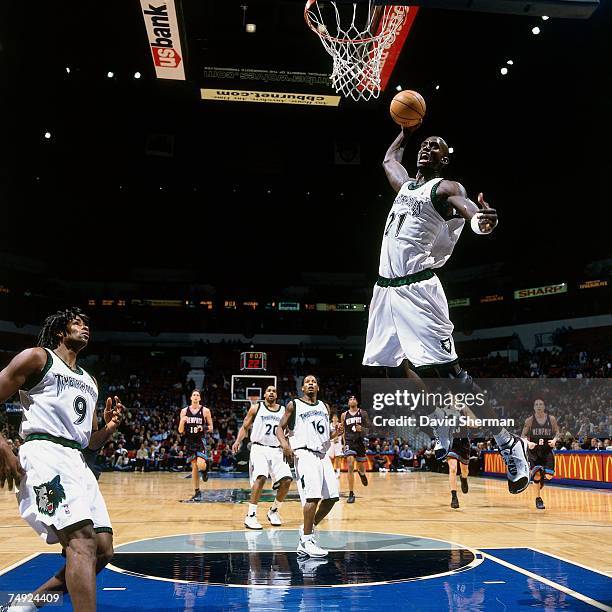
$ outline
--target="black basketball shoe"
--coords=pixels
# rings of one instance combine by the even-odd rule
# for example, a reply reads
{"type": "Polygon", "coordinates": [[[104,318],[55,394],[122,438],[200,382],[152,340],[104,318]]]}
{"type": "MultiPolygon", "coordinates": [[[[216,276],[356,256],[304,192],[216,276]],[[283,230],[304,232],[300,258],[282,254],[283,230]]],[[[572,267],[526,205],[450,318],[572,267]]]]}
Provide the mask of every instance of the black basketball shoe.
{"type": "Polygon", "coordinates": [[[451,494],[452,494],[451,505],[450,503],[451,508],[455,509],[459,508],[459,503],[456,491],[452,491],[451,494]]]}
{"type": "Polygon", "coordinates": [[[363,486],[368,486],[368,480],[366,475],[358,472],[359,474],[360,479],[363,486]]]}
{"type": "Polygon", "coordinates": [[[467,494],[469,490],[468,481],[468,477],[464,478],[463,476],[460,476],[461,485],[461,489],[463,494],[467,494]]]}
{"type": "Polygon", "coordinates": [[[545,506],[542,498],[541,497],[537,497],[535,501],[536,509],[543,510],[545,509],[545,506]]]}
{"type": "Polygon", "coordinates": [[[350,492],[347,501],[347,503],[355,503],[355,496],[353,492],[350,492]]]}

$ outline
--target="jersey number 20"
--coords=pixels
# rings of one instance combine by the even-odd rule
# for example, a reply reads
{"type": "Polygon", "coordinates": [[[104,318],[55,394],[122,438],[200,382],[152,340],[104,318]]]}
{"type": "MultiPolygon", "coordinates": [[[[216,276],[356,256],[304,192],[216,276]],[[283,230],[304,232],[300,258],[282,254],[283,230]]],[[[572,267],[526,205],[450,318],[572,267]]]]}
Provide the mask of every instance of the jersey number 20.
{"type": "Polygon", "coordinates": [[[266,431],[265,435],[270,435],[272,432],[272,435],[276,436],[277,429],[278,425],[273,425],[267,422],[266,427],[266,431]]]}

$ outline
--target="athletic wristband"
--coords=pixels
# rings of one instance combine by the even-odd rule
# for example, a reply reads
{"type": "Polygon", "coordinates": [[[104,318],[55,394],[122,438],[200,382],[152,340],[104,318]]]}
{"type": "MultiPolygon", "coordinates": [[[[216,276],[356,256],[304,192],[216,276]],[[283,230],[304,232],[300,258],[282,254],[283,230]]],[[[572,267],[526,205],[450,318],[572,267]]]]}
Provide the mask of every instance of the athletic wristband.
{"type": "Polygon", "coordinates": [[[470,223],[471,227],[475,234],[484,235],[491,233],[494,230],[486,231],[482,231],[480,227],[479,226],[479,221],[481,217],[481,213],[475,213],[471,219],[470,223]]]}

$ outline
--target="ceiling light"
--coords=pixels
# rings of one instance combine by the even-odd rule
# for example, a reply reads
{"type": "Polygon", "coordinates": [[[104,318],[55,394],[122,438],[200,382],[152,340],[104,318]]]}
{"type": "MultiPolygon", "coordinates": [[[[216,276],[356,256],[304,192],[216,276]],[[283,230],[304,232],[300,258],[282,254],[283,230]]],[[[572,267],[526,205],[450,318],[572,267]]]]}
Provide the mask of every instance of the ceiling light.
{"type": "Polygon", "coordinates": [[[47,130],[44,134],[44,138],[46,139],[50,139],[51,137],[51,133],[48,131],[47,130]]]}
{"type": "Polygon", "coordinates": [[[256,31],[256,24],[252,23],[247,23],[245,27],[247,33],[255,33],[256,31]]]}
{"type": "Polygon", "coordinates": [[[140,79],[141,77],[141,73],[138,71],[134,73],[134,78],[136,79],[140,79]]]}
{"type": "Polygon", "coordinates": [[[108,71],[106,75],[109,78],[113,78],[114,76],[114,72],[110,71],[108,71]]]}
{"type": "Polygon", "coordinates": [[[538,35],[540,34],[540,28],[536,26],[531,30],[533,35],[538,35]]]}
{"type": "Polygon", "coordinates": [[[397,85],[395,89],[399,92],[400,91],[403,89],[401,85],[397,85]]]}
{"type": "Polygon", "coordinates": [[[508,73],[508,69],[505,67],[504,67],[500,69],[500,73],[503,75],[507,75],[508,73]]]}
{"type": "Polygon", "coordinates": [[[549,18],[549,16],[542,16],[542,20],[547,21],[549,18]]]}
{"type": "Polygon", "coordinates": [[[513,63],[513,60],[509,60],[505,63],[507,63],[507,65],[513,65],[514,61],[513,63]]]}

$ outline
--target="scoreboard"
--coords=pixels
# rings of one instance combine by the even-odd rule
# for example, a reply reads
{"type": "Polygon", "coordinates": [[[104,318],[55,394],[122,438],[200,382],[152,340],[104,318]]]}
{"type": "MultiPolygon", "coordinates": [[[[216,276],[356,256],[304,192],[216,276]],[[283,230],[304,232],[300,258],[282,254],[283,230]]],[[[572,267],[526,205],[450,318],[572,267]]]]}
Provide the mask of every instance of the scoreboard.
{"type": "Polygon", "coordinates": [[[240,371],[265,371],[267,368],[267,354],[264,352],[242,352],[240,356],[240,371]]]}

